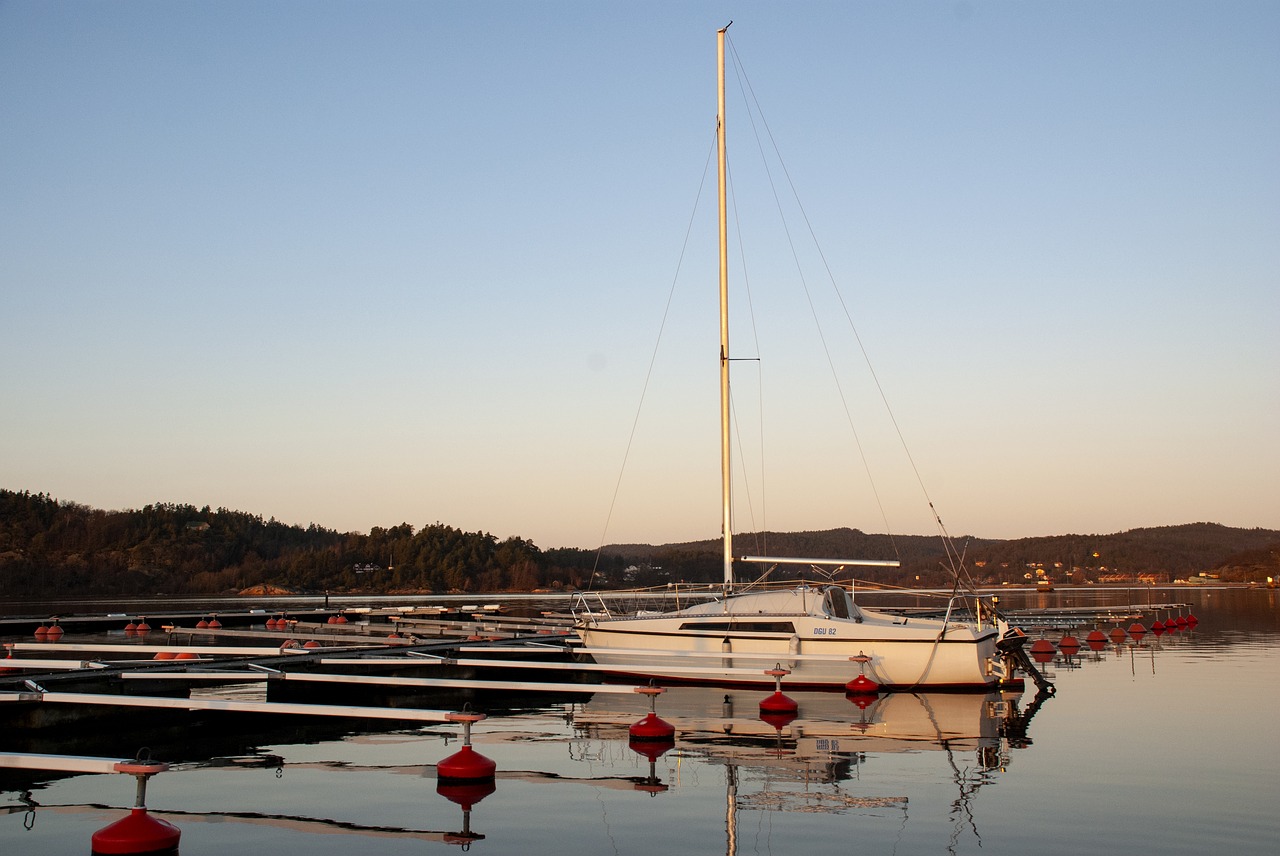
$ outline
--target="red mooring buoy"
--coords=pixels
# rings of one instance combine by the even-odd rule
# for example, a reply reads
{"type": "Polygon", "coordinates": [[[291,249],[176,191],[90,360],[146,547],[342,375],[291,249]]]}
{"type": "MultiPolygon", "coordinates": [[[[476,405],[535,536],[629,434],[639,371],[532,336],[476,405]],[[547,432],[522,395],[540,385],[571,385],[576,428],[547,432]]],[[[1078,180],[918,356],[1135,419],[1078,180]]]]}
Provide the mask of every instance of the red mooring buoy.
{"type": "Polygon", "coordinates": [[[1127,638],[1127,634],[1125,630],[1117,626],[1111,630],[1109,635],[1112,641],[1118,643],[1127,638]]]}
{"type": "Polygon", "coordinates": [[[1186,618],[1186,626],[1193,628],[1199,623],[1197,617],[1193,614],[1189,613],[1186,618]]]}
{"type": "Polygon", "coordinates": [[[496,776],[496,762],[477,752],[469,745],[464,745],[459,751],[437,763],[437,777],[441,780],[465,782],[491,780],[496,776]]]}
{"type": "Polygon", "coordinates": [[[1041,638],[1034,641],[1030,649],[1031,657],[1035,662],[1043,664],[1051,662],[1054,658],[1056,651],[1055,646],[1049,640],[1041,638]]]}
{"type": "Polygon", "coordinates": [[[149,815],[145,806],[146,781],[153,775],[168,769],[168,765],[140,759],[116,764],[116,772],[131,774],[138,779],[137,803],[127,816],[94,833],[91,840],[91,853],[106,856],[120,854],[176,854],[181,834],[180,830],[172,824],[149,815]]]}
{"type": "Polygon", "coordinates": [[[64,635],[64,629],[55,623],[47,630],[47,640],[56,641],[64,635]]]}
{"type": "Polygon", "coordinates": [[[94,833],[91,840],[92,854],[157,854],[175,851],[178,846],[181,834],[179,829],[171,823],[151,816],[145,808],[135,807],[127,816],[94,833]]]}
{"type": "Polygon", "coordinates": [[[467,711],[446,713],[446,721],[462,723],[464,728],[463,745],[459,751],[437,763],[437,779],[447,782],[474,782],[492,780],[496,773],[496,762],[474,751],[471,746],[470,732],[472,724],[481,721],[485,718],[485,714],[467,711]]]}
{"type": "Polygon", "coordinates": [[[1128,627],[1128,634],[1138,641],[1146,634],[1147,630],[1140,622],[1135,622],[1128,627]]]}
{"type": "Polygon", "coordinates": [[[773,669],[765,670],[764,674],[774,678],[775,690],[771,695],[761,700],[760,709],[761,713],[782,714],[788,713],[795,714],[798,710],[798,706],[795,701],[781,692],[781,678],[790,674],[790,670],[782,668],[778,663],[773,669]]]}
{"type": "Polygon", "coordinates": [[[869,678],[861,674],[846,684],[846,693],[850,695],[861,696],[869,696],[878,695],[881,687],[869,678]]]}
{"type": "Polygon", "coordinates": [[[1081,644],[1076,637],[1069,635],[1064,635],[1060,640],[1058,644],[1058,649],[1068,656],[1072,656],[1080,650],[1081,644]]]}
{"type": "Polygon", "coordinates": [[[673,741],[675,732],[674,726],[657,716],[655,712],[649,712],[642,720],[630,726],[629,733],[631,740],[638,741],[673,741]]]}
{"type": "Polygon", "coordinates": [[[674,726],[657,716],[655,709],[656,697],[666,691],[664,688],[653,686],[634,687],[634,692],[649,697],[651,711],[640,721],[629,727],[629,734],[632,740],[639,741],[674,741],[675,730],[674,726]]]}
{"type": "Polygon", "coordinates": [[[1107,636],[1101,630],[1095,629],[1088,634],[1086,638],[1086,643],[1091,650],[1095,651],[1100,651],[1107,646],[1107,636]]]}

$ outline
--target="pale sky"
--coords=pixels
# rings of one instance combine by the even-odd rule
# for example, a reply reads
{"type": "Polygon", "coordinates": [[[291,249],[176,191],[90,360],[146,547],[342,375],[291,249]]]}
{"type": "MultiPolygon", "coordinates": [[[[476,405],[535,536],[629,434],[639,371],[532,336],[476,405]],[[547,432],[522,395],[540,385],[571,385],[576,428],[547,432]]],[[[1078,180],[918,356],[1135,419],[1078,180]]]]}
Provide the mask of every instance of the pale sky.
{"type": "MultiPolygon", "coordinates": [[[[705,188],[682,268],[676,273],[715,126],[714,31],[733,18],[730,36],[929,494],[952,533],[1007,538],[1207,521],[1280,529],[1280,3],[1272,2],[552,2],[8,2],[0,9],[0,485],[115,510],[164,501],[224,507],[346,531],[437,522],[554,547],[714,538],[719,531],[713,194],[705,188]],[[675,296],[612,516],[611,503],[672,282],[675,296]]],[[[870,493],[786,246],[755,251],[755,234],[778,230],[769,190],[737,191],[760,347],[735,284],[735,355],[762,357],[741,367],[736,410],[748,448],[764,424],[764,466],[752,461],[751,511],[736,506],[736,529],[933,532],[926,504],[864,379],[844,386],[885,514],[870,493]]],[[[834,308],[818,307],[838,374],[859,368],[834,308]]],[[[731,93],[728,118],[734,161],[757,147],[739,95],[731,93]]]]}

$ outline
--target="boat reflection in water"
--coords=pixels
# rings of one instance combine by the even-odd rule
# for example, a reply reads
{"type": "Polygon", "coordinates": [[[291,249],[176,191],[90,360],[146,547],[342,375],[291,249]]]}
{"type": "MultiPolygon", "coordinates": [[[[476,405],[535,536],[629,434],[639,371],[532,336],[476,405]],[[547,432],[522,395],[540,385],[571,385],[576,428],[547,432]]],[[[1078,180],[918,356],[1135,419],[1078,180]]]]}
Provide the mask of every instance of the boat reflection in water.
{"type": "MultiPolygon", "coordinates": [[[[942,774],[958,791],[950,804],[957,823],[975,825],[969,801],[980,788],[1008,767],[1012,750],[1029,747],[1028,724],[1048,695],[1038,695],[1024,708],[1019,693],[929,693],[855,696],[815,692],[789,694],[799,707],[794,714],[761,712],[764,693],[703,687],[681,687],[667,690],[655,703],[658,715],[676,730],[667,742],[629,740],[631,749],[648,759],[649,775],[634,786],[653,795],[673,788],[658,776],[658,760],[669,752],[671,772],[694,761],[725,768],[727,853],[735,854],[739,811],[827,812],[838,813],[852,810],[901,811],[905,820],[908,796],[861,796],[841,784],[862,778],[862,768],[882,754],[937,752],[947,765],[942,774]]],[[[573,713],[572,724],[582,737],[603,742],[628,739],[629,729],[649,711],[649,702],[641,697],[596,697],[573,713]]]]}

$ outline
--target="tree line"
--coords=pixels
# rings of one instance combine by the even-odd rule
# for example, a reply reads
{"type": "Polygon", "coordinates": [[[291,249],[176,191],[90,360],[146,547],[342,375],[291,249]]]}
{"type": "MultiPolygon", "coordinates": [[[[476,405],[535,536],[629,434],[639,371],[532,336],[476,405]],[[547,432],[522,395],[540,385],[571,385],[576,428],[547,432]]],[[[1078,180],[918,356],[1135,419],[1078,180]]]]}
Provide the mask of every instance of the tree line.
{"type": "MultiPolygon", "coordinates": [[[[342,533],[312,524],[304,528],[240,511],[161,502],[138,509],[106,511],[36,493],[0,489],[0,597],[76,595],[224,594],[263,584],[299,591],[394,593],[494,592],[658,586],[673,582],[714,583],[722,576],[719,540],[665,545],[615,545],[598,551],[573,548],[541,549],[528,539],[463,531],[438,522],[418,529],[407,523],[362,533],[342,533]]],[[[1103,535],[1070,535],[1014,540],[963,538],[956,541],[972,578],[981,583],[1022,582],[1027,569],[1041,564],[1060,581],[1073,567],[1095,577],[1106,571],[1132,574],[1157,573],[1167,579],[1220,569],[1225,579],[1250,579],[1280,559],[1280,532],[1200,523],[1103,535]]],[[[817,532],[761,533],[734,536],[742,553],[900,560],[898,570],[855,571],[859,576],[894,585],[939,586],[951,583],[951,568],[938,537],[874,535],[848,528],[817,532]]],[[[819,578],[809,569],[781,565],[775,579],[819,578]]],[[[754,578],[760,567],[740,567],[738,579],[754,578]]]]}
{"type": "Polygon", "coordinates": [[[368,534],[339,532],[316,525],[301,527],[239,511],[182,504],[156,503],[137,509],[105,511],[35,493],[0,490],[0,597],[66,594],[220,594],[264,584],[300,591],[440,592],[556,589],[584,586],[596,572],[598,581],[618,579],[623,559],[570,548],[543,551],[526,539],[511,537],[501,540],[486,532],[467,532],[439,523],[416,529],[406,522],[391,528],[374,527],[368,534]]]}

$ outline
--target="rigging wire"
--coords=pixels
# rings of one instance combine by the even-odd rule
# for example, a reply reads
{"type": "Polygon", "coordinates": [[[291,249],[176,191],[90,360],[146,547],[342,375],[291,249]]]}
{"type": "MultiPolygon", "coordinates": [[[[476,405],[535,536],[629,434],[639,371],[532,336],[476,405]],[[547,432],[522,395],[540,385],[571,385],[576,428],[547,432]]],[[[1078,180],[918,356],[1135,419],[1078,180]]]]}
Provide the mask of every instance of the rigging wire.
{"type": "MultiPolygon", "coordinates": [[[[757,113],[776,157],[807,226],[808,219],[799,203],[799,196],[752,87],[732,42],[726,36],[734,62],[734,68],[747,105],[746,113],[750,122],[777,211],[808,306],[834,383],[873,495],[886,529],[889,533],[895,556],[901,559],[886,513],[884,503],[871,471],[865,448],[852,416],[852,412],[821,323],[790,227],[784,212],[768,157],[765,152],[756,118],[757,113]]],[[[816,237],[810,225],[809,230],[811,239],[817,247],[816,237]]],[[[863,356],[871,366],[864,347],[863,356]]],[[[821,258],[821,248],[817,249],[821,258]]]]}
{"type": "MultiPolygon", "coordinates": [[[[860,351],[868,371],[905,455],[940,533],[952,574],[958,582],[962,572],[966,578],[972,580],[962,563],[962,555],[957,551],[953,539],[938,513],[886,393],[855,323],[850,310],[823,250],[774,137],[739,59],[734,45],[729,41],[735,64],[735,70],[744,84],[744,93],[748,93],[760,114],[760,120],[810,238],[826,273],[828,281],[860,351]]],[[[801,274],[801,280],[818,328],[818,332],[834,376],[835,369],[813,305],[807,283],[801,274]]],[[[868,467],[868,476],[883,518],[886,513],[868,467]]],[[[852,429],[852,419],[837,377],[836,383],[852,429]]],[[[855,428],[854,433],[865,468],[868,464],[855,428]]],[[[771,186],[778,200],[772,177],[766,164],[771,186]]],[[[759,144],[760,138],[753,119],[752,126],[759,144]]],[[[790,229],[786,229],[787,238],[791,241],[790,229]]],[[[887,516],[884,522],[888,530],[887,516]]],[[[792,243],[793,257],[796,252],[792,243]]]]}
{"type": "MultiPolygon", "coordinates": [[[[761,350],[746,255],[731,166],[726,165],[729,193],[732,203],[735,230],[738,237],[738,249],[755,353],[757,391],[757,415],[760,444],[760,488],[761,524],[757,527],[754,516],[754,505],[751,495],[751,482],[747,475],[745,456],[738,456],[742,471],[748,511],[755,534],[757,554],[767,555],[767,515],[765,481],[765,442],[763,396],[764,378],[760,366],[761,350]]],[[[737,417],[736,400],[731,388],[730,402],[733,413],[734,432],[740,432],[740,421],[737,417]]],[[[738,449],[744,448],[740,433],[738,437],[738,449]]]]}
{"type": "Polygon", "coordinates": [[[619,494],[654,368],[688,247],[698,208],[702,198],[716,145],[716,135],[713,134],[712,144],[708,151],[701,179],[686,227],[684,238],[678,258],[647,369],[613,492],[586,590],[592,589],[619,494]]]}

